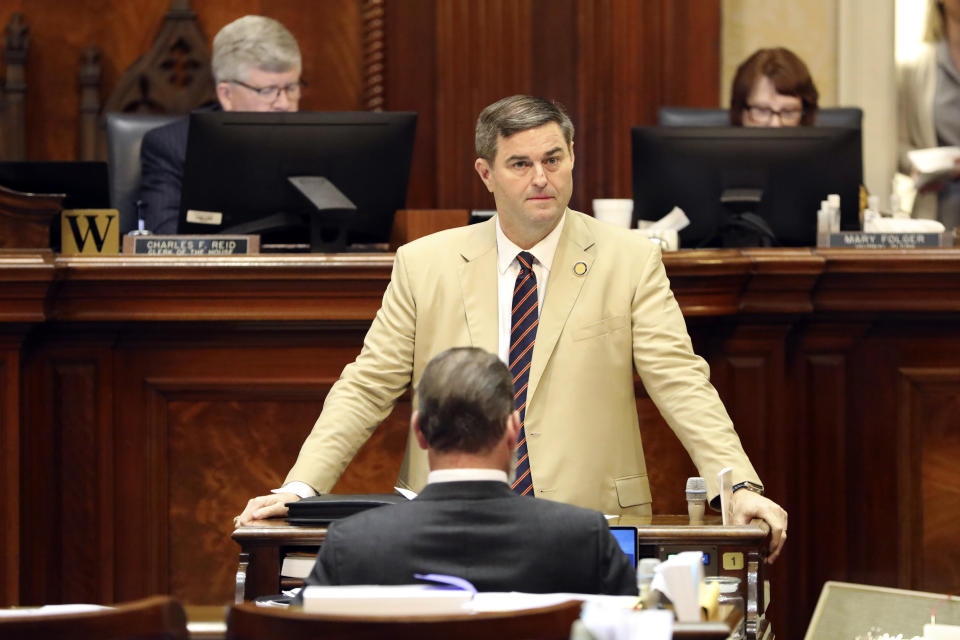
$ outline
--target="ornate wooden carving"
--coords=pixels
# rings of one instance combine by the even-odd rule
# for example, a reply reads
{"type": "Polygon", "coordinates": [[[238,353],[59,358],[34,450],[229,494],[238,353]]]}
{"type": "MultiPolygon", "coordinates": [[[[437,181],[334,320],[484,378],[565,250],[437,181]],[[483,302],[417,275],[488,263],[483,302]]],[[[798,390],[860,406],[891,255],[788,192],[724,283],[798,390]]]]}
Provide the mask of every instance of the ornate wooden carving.
{"type": "Polygon", "coordinates": [[[384,107],[385,95],[384,81],[385,75],[386,52],[385,35],[385,0],[364,0],[362,8],[363,36],[364,107],[369,111],[382,111],[384,107]]]}
{"type": "Polygon", "coordinates": [[[4,30],[4,52],[6,63],[6,74],[3,98],[4,103],[2,140],[4,149],[3,158],[9,160],[22,160],[26,158],[25,132],[26,132],[25,109],[26,80],[25,67],[29,42],[29,28],[23,13],[17,12],[12,14],[10,20],[4,30]]]}
{"type": "Polygon", "coordinates": [[[89,46],[82,54],[79,73],[80,103],[79,159],[88,161],[103,157],[103,150],[97,148],[98,142],[98,120],[100,108],[100,87],[102,72],[100,60],[102,54],[96,46],[89,46]]]}
{"type": "Polygon", "coordinates": [[[210,71],[210,51],[207,38],[197,23],[195,12],[190,8],[189,0],[171,0],[171,5],[151,49],[126,70],[104,105],[104,112],[184,113],[215,100],[214,84],[210,71]]]}

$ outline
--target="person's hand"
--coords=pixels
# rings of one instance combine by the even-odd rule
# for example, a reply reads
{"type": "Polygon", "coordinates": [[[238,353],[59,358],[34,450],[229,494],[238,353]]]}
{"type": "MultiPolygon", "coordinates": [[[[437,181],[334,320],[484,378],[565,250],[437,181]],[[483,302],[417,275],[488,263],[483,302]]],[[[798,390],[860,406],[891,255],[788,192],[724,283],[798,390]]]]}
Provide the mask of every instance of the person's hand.
{"type": "Polygon", "coordinates": [[[249,500],[242,514],[234,518],[236,526],[248,525],[254,521],[274,517],[282,517],[287,515],[288,509],[284,504],[299,500],[299,496],[293,493],[280,492],[256,497],[249,500]]]}
{"type": "Polygon", "coordinates": [[[732,507],[733,523],[741,525],[748,524],[754,518],[759,518],[765,521],[770,527],[770,548],[766,562],[771,565],[780,554],[787,537],[787,512],[771,500],[755,492],[743,488],[733,493],[732,500],[732,507]]]}

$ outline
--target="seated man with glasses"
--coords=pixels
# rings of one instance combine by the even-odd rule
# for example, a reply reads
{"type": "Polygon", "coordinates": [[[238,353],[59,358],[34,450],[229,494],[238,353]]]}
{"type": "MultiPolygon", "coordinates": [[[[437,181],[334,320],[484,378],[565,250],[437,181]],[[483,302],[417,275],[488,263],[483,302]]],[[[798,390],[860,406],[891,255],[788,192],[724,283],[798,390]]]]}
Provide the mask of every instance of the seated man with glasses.
{"type": "Polygon", "coordinates": [[[752,127],[809,126],[814,124],[818,107],[818,92],[805,63],[790,50],[781,47],[757,50],[738,67],[732,85],[729,119],[732,125],[752,127]]]}
{"type": "MultiPolygon", "coordinates": [[[[296,39],[282,24],[268,17],[247,15],[224,26],[214,38],[211,64],[220,108],[227,111],[297,111],[302,88],[301,73],[301,55],[296,39]]],[[[181,185],[186,155],[189,118],[184,118],[169,125],[152,130],[144,136],[141,152],[141,183],[139,195],[142,216],[147,229],[155,233],[176,234],[181,185]]]]}

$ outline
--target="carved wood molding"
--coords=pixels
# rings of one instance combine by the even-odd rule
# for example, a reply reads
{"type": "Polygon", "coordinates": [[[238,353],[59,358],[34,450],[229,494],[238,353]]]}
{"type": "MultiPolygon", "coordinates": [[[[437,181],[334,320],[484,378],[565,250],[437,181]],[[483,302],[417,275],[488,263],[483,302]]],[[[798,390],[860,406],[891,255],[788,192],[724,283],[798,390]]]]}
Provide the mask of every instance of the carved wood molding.
{"type": "Polygon", "coordinates": [[[79,160],[89,161],[105,156],[105,149],[98,148],[98,121],[100,109],[100,90],[102,71],[100,49],[94,46],[88,46],[81,55],[78,79],[80,89],[79,126],[79,160]]]}
{"type": "Polygon", "coordinates": [[[29,27],[23,13],[17,12],[12,14],[10,20],[4,30],[4,52],[6,67],[4,87],[2,93],[2,125],[0,129],[1,157],[6,160],[22,160],[26,159],[25,136],[26,132],[25,111],[26,78],[25,67],[29,43],[29,27]]]}
{"type": "Polygon", "coordinates": [[[385,15],[385,0],[364,0],[361,9],[363,35],[363,56],[364,108],[370,111],[383,111],[384,105],[386,68],[385,15]]]}
{"type": "MultiPolygon", "coordinates": [[[[267,254],[256,256],[157,258],[123,256],[111,257],[55,257],[55,269],[65,281],[44,312],[62,320],[77,321],[135,320],[314,321],[325,322],[343,318],[367,323],[374,317],[390,276],[393,254],[267,254]],[[209,299],[195,294],[200,291],[219,292],[209,299]]],[[[932,314],[945,317],[960,313],[960,250],[796,250],[783,250],[777,262],[772,255],[754,250],[692,250],[665,254],[663,259],[673,290],[687,320],[774,313],[790,324],[817,315],[820,322],[848,322],[856,316],[859,331],[885,312],[932,314]],[[768,304],[757,300],[763,291],[772,298],[768,304]]]]}

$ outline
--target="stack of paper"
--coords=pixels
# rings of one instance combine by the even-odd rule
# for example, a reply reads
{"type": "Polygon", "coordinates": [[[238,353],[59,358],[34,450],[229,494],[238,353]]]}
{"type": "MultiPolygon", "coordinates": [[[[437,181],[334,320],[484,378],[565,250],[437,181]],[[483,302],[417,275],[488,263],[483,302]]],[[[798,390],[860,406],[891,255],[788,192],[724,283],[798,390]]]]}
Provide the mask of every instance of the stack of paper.
{"type": "Polygon", "coordinates": [[[921,188],[933,182],[951,179],[954,172],[958,170],[957,160],[960,159],[960,147],[952,146],[944,146],[908,151],[908,158],[915,170],[914,180],[916,188],[921,188]]]}
{"type": "Polygon", "coordinates": [[[473,598],[473,593],[466,590],[438,588],[428,585],[367,586],[309,586],[304,589],[303,602],[303,610],[307,613],[375,616],[416,615],[432,615],[464,612],[464,606],[473,598]]]}

